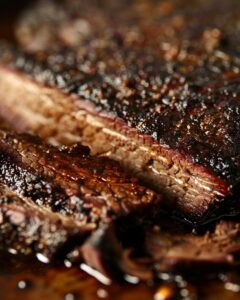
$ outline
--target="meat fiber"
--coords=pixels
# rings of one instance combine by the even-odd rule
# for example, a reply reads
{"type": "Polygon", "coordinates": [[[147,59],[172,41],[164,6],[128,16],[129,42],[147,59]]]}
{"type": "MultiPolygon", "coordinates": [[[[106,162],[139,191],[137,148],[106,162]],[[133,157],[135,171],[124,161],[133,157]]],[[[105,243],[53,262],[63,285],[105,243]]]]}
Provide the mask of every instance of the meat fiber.
{"type": "Polygon", "coordinates": [[[186,271],[194,268],[198,273],[199,269],[209,272],[209,265],[213,272],[224,267],[234,266],[239,262],[240,244],[239,240],[240,234],[240,225],[238,221],[220,221],[215,228],[209,228],[205,234],[192,234],[187,226],[162,214],[157,226],[141,226],[143,241],[134,250],[137,257],[130,255],[133,251],[132,247],[136,245],[136,238],[132,239],[133,230],[131,232],[132,220],[125,219],[116,224],[103,224],[98,228],[93,224],[83,224],[70,216],[54,212],[49,208],[38,206],[31,198],[19,197],[6,186],[0,184],[0,247],[14,254],[35,255],[42,263],[48,263],[65,259],[72,263],[85,263],[96,271],[100,272],[99,278],[109,283],[112,278],[118,279],[123,278],[127,274],[143,280],[152,280],[157,273],[166,272],[186,271]],[[133,240],[128,246],[120,246],[125,239],[133,240]],[[117,234],[121,226],[131,230],[122,230],[122,234],[117,234]]]}
{"type": "Polygon", "coordinates": [[[13,253],[32,254],[36,255],[39,260],[46,263],[65,258],[74,263],[84,263],[108,278],[120,278],[127,274],[146,280],[154,278],[152,267],[157,271],[168,272],[195,266],[202,267],[208,265],[218,268],[224,266],[233,266],[238,262],[240,250],[240,225],[238,221],[220,221],[216,227],[210,225],[206,234],[192,234],[190,226],[175,220],[168,215],[159,212],[161,208],[161,197],[137,183],[139,182],[122,171],[118,164],[109,159],[91,156],[87,147],[76,145],[70,148],[66,147],[58,148],[44,144],[40,139],[27,134],[18,135],[6,129],[0,129],[0,247],[8,250],[13,253]],[[140,263],[133,257],[128,256],[129,249],[133,249],[138,256],[142,255],[146,263],[140,263]]]}
{"type": "Polygon", "coordinates": [[[127,230],[135,226],[139,230],[141,222],[147,219],[152,220],[160,207],[161,197],[152,191],[140,185],[137,180],[122,170],[117,163],[107,158],[101,158],[90,156],[88,148],[78,144],[70,148],[62,147],[60,149],[44,144],[40,139],[27,134],[18,135],[5,129],[0,129],[0,246],[14,253],[35,254],[43,263],[53,261],[57,258],[67,258],[75,263],[84,262],[93,267],[106,276],[110,277],[121,274],[121,267],[116,258],[121,257],[122,249],[117,238],[115,230],[115,221],[121,228],[123,223],[127,230]],[[90,250],[94,241],[94,252],[90,250]],[[102,232],[100,236],[97,232],[102,232]]]}
{"type": "Polygon", "coordinates": [[[192,221],[203,221],[213,216],[219,216],[219,206],[224,205],[223,214],[239,212],[238,201],[232,201],[239,190],[240,167],[239,128],[240,124],[239,103],[239,69],[240,71],[237,27],[239,1],[221,1],[221,5],[214,1],[199,1],[193,6],[182,4],[182,1],[171,1],[168,9],[158,1],[147,1],[140,5],[138,1],[105,1],[100,6],[97,0],[90,3],[75,1],[65,2],[49,1],[39,4],[28,13],[29,17],[21,28],[27,30],[26,40],[21,39],[21,44],[33,54],[28,54],[2,46],[1,51],[0,88],[0,113],[20,130],[31,130],[52,143],[74,143],[78,141],[91,146],[93,153],[106,155],[119,161],[139,177],[165,195],[165,203],[192,221]],[[47,7],[56,11],[51,16],[43,14],[47,7]],[[223,11],[226,18],[222,19],[223,11]]]}
{"type": "Polygon", "coordinates": [[[215,271],[225,267],[236,266],[239,261],[240,241],[240,225],[239,220],[235,221],[223,220],[213,226],[208,227],[204,234],[194,234],[182,224],[173,220],[170,224],[169,219],[162,218],[161,227],[153,227],[147,230],[146,233],[145,247],[153,262],[156,272],[185,271],[191,269],[191,273],[200,271],[204,272],[215,271]]]}
{"type": "Polygon", "coordinates": [[[34,203],[31,199],[19,197],[5,186],[1,185],[0,188],[0,242],[1,248],[7,249],[10,252],[15,254],[20,253],[27,255],[34,253],[40,260],[46,263],[56,259],[59,255],[63,256],[75,246],[80,246],[97,226],[94,224],[85,224],[83,225],[79,222],[63,215],[51,211],[51,209],[40,207],[34,203]]]}
{"type": "Polygon", "coordinates": [[[30,197],[37,205],[51,208],[54,212],[58,212],[71,216],[84,224],[90,223],[109,222],[116,218],[136,213],[146,212],[147,207],[159,206],[160,197],[152,191],[138,184],[137,180],[131,177],[122,171],[118,164],[109,159],[93,157],[89,155],[89,149],[80,145],[68,149],[63,147],[61,150],[44,144],[41,140],[27,134],[18,136],[5,130],[0,130],[0,181],[11,188],[15,192],[21,196],[26,197],[30,197]]]}

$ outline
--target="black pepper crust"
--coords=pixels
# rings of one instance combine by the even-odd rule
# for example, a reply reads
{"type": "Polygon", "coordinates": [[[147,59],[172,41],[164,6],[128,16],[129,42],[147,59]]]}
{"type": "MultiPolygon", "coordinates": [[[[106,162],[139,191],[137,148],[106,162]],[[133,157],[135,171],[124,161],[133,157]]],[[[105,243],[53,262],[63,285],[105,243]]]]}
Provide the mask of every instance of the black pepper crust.
{"type": "Polygon", "coordinates": [[[89,224],[87,225],[82,225],[78,222],[70,218],[43,208],[38,206],[30,199],[18,197],[15,193],[11,192],[7,187],[0,185],[0,248],[7,249],[13,253],[21,253],[27,255],[32,254],[32,253],[48,262],[57,258],[57,256],[61,253],[64,257],[65,251],[69,251],[76,246],[80,247],[81,245],[92,232],[95,228],[89,224]]]}
{"type": "Polygon", "coordinates": [[[208,2],[196,1],[191,7],[187,1],[169,1],[169,5],[160,1],[110,1],[85,3],[85,1],[63,1],[60,6],[57,1],[39,2],[38,7],[25,14],[23,19],[19,23],[19,32],[25,28],[28,32],[29,41],[21,40],[23,46],[34,54],[4,51],[1,47],[1,56],[10,62],[11,66],[31,75],[36,80],[62,89],[92,103],[99,114],[110,114],[114,118],[119,118],[141,133],[151,136],[153,140],[168,148],[175,150],[195,163],[202,165],[231,185],[235,185],[239,182],[240,172],[240,124],[239,85],[240,80],[239,69],[240,65],[237,21],[239,16],[239,1],[221,1],[221,4],[213,0],[208,2]],[[37,39],[44,35],[38,25],[40,21],[49,31],[47,43],[37,43],[37,39]],[[56,13],[43,16],[47,9],[54,9],[56,13]],[[32,44],[38,47],[45,51],[33,51],[32,44]]]}

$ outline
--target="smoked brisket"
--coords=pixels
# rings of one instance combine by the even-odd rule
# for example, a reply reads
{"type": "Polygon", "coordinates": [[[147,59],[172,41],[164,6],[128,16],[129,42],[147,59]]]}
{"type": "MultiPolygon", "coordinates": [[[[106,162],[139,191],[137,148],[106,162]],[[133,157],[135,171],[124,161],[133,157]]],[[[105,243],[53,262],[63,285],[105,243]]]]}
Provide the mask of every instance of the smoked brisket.
{"type": "Polygon", "coordinates": [[[0,88],[0,113],[19,130],[29,130],[39,135],[53,144],[73,144],[80,141],[91,147],[92,153],[104,155],[119,161],[147,183],[165,195],[165,204],[179,212],[192,221],[201,221],[212,216],[218,216],[219,205],[224,201],[227,215],[229,207],[235,213],[239,212],[238,201],[232,200],[239,192],[240,164],[240,150],[239,146],[240,134],[239,73],[240,67],[237,28],[236,24],[239,14],[238,1],[208,1],[198,1],[193,6],[181,1],[170,1],[167,8],[159,1],[145,1],[141,4],[137,1],[104,1],[101,5],[97,2],[74,1],[40,1],[23,20],[19,29],[27,31],[20,42],[28,53],[3,45],[1,49],[0,88]],[[44,15],[48,8],[56,13],[44,15]],[[223,11],[226,18],[222,19],[223,11]]]}
{"type": "Polygon", "coordinates": [[[122,170],[119,164],[107,158],[94,157],[89,154],[89,148],[78,144],[70,148],[64,147],[58,148],[47,145],[38,138],[27,134],[18,135],[6,129],[0,129],[0,247],[8,250],[13,253],[32,254],[36,255],[38,259],[44,262],[51,262],[59,258],[66,258],[74,263],[84,262],[93,267],[106,276],[110,277],[121,273],[121,267],[116,259],[121,256],[122,250],[115,231],[116,221],[119,227],[125,226],[126,232],[133,227],[139,229],[143,220],[153,221],[155,213],[160,210],[161,197],[152,191],[140,185],[137,180],[122,170]],[[100,237],[97,232],[101,232],[100,237]]]}
{"type": "Polygon", "coordinates": [[[52,212],[51,209],[40,207],[34,203],[31,199],[27,198],[19,197],[7,187],[1,184],[0,189],[0,247],[14,254],[20,253],[25,255],[34,254],[43,262],[46,263],[56,259],[58,255],[62,255],[64,258],[64,251],[68,251],[72,250],[72,247],[81,245],[96,227],[95,224],[85,224],[83,225],[79,222],[61,214],[52,212]]]}
{"type": "Polygon", "coordinates": [[[71,148],[64,148],[59,149],[45,144],[39,139],[27,134],[17,135],[4,130],[0,130],[0,181],[11,188],[15,192],[21,196],[26,197],[30,197],[37,205],[51,208],[53,211],[72,216],[75,219],[84,224],[91,223],[108,222],[116,218],[136,213],[146,212],[147,207],[159,206],[160,197],[152,191],[138,184],[137,180],[131,177],[122,170],[117,163],[107,158],[100,158],[89,155],[89,149],[80,145],[76,145],[71,148]]]}

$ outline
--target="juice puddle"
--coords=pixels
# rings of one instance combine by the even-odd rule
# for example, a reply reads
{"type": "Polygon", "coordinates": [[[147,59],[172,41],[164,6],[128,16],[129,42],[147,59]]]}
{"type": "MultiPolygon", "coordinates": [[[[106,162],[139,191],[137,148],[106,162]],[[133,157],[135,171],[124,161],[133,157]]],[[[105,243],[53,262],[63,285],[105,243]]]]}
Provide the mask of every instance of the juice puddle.
{"type": "Polygon", "coordinates": [[[109,286],[105,286],[76,267],[69,268],[58,266],[45,265],[32,258],[16,256],[11,254],[1,253],[0,255],[0,299],[9,300],[17,300],[21,299],[28,300],[91,300],[103,299],[126,300],[136,299],[139,300],[148,300],[152,299],[156,300],[173,299],[201,299],[212,300],[216,299],[235,300],[240,299],[240,274],[233,272],[218,274],[219,279],[213,278],[191,278],[191,274],[187,274],[191,279],[191,283],[179,275],[172,276],[164,273],[158,283],[139,283],[141,284],[114,283],[109,286]]]}

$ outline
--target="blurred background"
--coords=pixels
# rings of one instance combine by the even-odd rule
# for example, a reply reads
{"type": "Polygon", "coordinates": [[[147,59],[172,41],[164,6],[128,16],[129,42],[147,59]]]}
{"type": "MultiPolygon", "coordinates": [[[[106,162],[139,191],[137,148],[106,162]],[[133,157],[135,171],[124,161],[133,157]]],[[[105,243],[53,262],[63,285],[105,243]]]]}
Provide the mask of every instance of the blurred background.
{"type": "Polygon", "coordinates": [[[0,38],[4,38],[11,39],[13,38],[13,25],[16,17],[27,4],[33,3],[34,0],[0,0],[0,38]]]}
{"type": "Polygon", "coordinates": [[[4,15],[4,13],[10,13],[17,9],[21,8],[23,6],[27,3],[30,3],[34,1],[32,0],[0,0],[1,15],[4,15]],[[5,9],[4,10],[4,11],[1,10],[5,9]],[[10,11],[7,11],[8,10],[10,11]]]}

